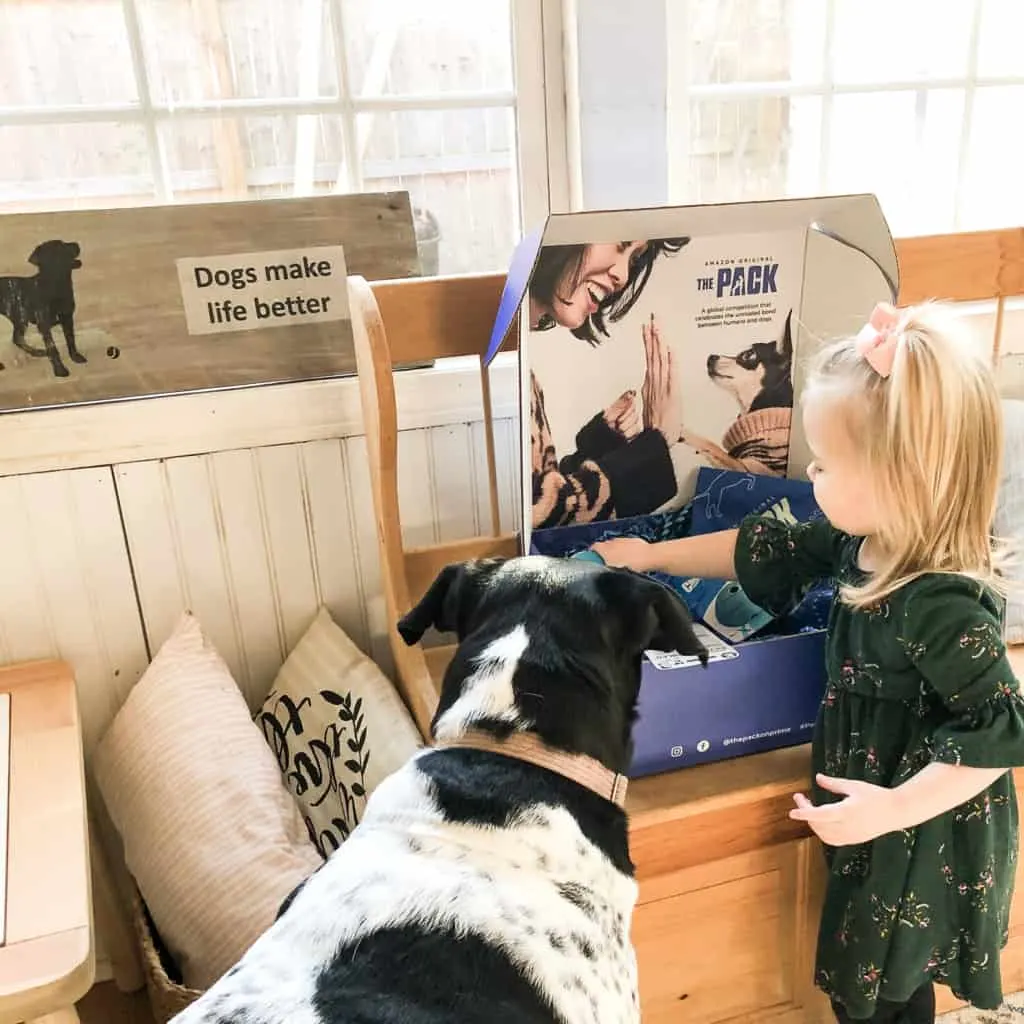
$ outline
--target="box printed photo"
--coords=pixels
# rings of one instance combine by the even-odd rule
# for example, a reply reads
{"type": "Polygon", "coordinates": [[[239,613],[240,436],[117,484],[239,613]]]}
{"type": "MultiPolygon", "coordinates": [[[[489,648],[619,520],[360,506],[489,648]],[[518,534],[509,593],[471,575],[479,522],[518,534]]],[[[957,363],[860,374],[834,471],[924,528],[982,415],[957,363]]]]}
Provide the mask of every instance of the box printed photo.
{"type": "Polygon", "coordinates": [[[533,529],[646,514],[678,506],[692,495],[697,471],[702,465],[783,477],[787,470],[793,403],[793,310],[799,308],[803,273],[805,230],[781,232],[683,237],[542,246],[528,286],[529,442],[532,466],[532,524],[533,529]]]}

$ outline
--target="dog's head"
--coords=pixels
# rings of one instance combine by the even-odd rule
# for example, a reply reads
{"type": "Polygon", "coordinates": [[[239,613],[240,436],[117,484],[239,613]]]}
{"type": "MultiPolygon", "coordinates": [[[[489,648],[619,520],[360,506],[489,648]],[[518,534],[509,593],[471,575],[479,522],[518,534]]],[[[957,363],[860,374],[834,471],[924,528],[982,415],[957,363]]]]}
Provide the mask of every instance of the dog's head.
{"type": "Polygon", "coordinates": [[[54,273],[61,272],[69,272],[82,266],[80,258],[80,247],[78,243],[59,240],[49,240],[38,245],[28,258],[28,262],[42,271],[54,273]]]}
{"type": "Polygon", "coordinates": [[[449,565],[438,576],[418,604],[398,623],[398,631],[408,645],[417,642],[429,628],[457,634],[459,646],[447,671],[432,728],[437,740],[452,740],[472,727],[501,737],[516,731],[532,731],[551,747],[596,757],[613,770],[625,771],[631,757],[631,729],[636,713],[643,651],[652,647],[700,657],[706,664],[707,652],[696,636],[686,606],[673,591],[654,580],[627,570],[610,568],[591,562],[534,555],[506,560],[489,559],[449,565]]]}
{"type": "Polygon", "coordinates": [[[793,395],[791,372],[792,357],[791,310],[786,319],[782,338],[777,342],[755,343],[735,356],[711,355],[707,361],[707,372],[713,382],[733,394],[744,413],[763,408],[792,407],[793,395]]]}

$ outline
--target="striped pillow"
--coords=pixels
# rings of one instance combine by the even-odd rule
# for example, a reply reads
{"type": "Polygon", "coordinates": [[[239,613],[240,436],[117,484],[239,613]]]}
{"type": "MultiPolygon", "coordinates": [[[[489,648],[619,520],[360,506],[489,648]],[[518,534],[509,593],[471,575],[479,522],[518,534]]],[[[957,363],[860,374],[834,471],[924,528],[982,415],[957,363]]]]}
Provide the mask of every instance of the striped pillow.
{"type": "Polygon", "coordinates": [[[94,752],[95,780],[123,841],[126,863],[187,986],[204,990],[229,969],[271,923],[286,895],[322,863],[309,841],[299,810],[282,784],[278,768],[226,664],[205,638],[196,619],[186,613],[134,688],[94,752]]]}

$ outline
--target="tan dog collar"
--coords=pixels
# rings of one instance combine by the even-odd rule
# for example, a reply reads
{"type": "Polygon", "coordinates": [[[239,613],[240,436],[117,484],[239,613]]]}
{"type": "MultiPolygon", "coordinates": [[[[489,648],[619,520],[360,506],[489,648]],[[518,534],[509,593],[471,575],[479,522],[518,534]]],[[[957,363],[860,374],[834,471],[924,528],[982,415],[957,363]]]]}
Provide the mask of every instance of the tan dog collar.
{"type": "Polygon", "coordinates": [[[584,755],[572,754],[554,749],[543,743],[536,735],[528,733],[513,733],[503,740],[478,732],[471,732],[456,740],[435,744],[436,749],[475,749],[520,760],[562,775],[619,806],[624,807],[628,780],[626,776],[611,770],[594,758],[584,755]]]}

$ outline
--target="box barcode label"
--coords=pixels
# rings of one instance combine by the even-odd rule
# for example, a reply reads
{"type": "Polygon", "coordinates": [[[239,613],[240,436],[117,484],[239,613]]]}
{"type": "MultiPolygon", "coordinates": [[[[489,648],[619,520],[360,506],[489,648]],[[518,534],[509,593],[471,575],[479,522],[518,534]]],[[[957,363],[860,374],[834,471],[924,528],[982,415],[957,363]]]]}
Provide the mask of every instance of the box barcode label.
{"type": "MultiPolygon", "coordinates": [[[[708,650],[708,663],[734,659],[739,657],[739,651],[725,642],[708,628],[696,622],[693,627],[697,637],[708,650]]],[[[657,670],[672,670],[686,667],[699,666],[700,662],[696,656],[679,654],[678,652],[670,652],[647,650],[644,655],[657,670]]]]}

